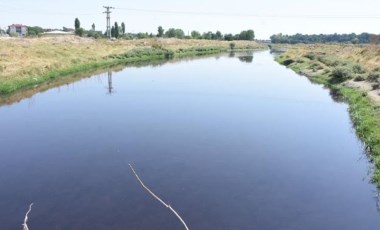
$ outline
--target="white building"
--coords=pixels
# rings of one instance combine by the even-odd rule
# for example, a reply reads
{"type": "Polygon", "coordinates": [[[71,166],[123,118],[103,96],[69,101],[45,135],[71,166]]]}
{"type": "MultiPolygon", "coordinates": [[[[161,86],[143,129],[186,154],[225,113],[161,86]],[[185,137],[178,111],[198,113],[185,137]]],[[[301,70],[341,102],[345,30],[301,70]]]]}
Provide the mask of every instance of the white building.
{"type": "Polygon", "coordinates": [[[13,24],[8,27],[9,29],[9,34],[17,34],[21,37],[23,37],[27,35],[28,31],[27,26],[20,24],[13,24]]]}

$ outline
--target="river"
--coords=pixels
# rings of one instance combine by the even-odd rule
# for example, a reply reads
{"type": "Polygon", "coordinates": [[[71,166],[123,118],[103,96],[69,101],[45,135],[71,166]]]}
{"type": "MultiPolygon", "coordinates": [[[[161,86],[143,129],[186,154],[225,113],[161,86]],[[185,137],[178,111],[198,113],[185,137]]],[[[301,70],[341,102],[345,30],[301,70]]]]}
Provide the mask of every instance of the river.
{"type": "Polygon", "coordinates": [[[0,107],[0,230],[20,229],[30,203],[34,203],[28,221],[30,230],[105,229],[183,229],[182,225],[171,212],[146,192],[137,181],[128,166],[130,162],[146,185],[180,214],[191,229],[296,230],[377,229],[380,225],[380,215],[375,197],[377,187],[370,183],[372,166],[364,153],[362,144],[356,136],[349,117],[347,104],[334,100],[328,90],[276,63],[268,51],[209,56],[192,60],[171,61],[157,65],[133,66],[85,78],[50,89],[23,100],[0,107]]]}

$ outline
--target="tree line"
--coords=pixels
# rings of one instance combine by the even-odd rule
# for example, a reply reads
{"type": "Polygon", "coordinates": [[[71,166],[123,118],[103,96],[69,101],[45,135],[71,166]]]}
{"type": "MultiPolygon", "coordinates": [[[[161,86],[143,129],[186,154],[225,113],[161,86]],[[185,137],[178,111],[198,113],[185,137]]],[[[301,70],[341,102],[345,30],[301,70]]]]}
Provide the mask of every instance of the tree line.
{"type": "Polygon", "coordinates": [[[372,34],[368,33],[354,34],[356,33],[346,34],[334,34],[304,35],[305,34],[286,35],[280,34],[272,35],[270,38],[272,43],[292,44],[303,43],[307,44],[314,43],[341,43],[364,44],[379,44],[379,35],[372,34]]]}
{"type": "MultiPolygon", "coordinates": [[[[161,26],[158,27],[156,34],[139,32],[140,33],[130,33],[126,31],[126,26],[124,22],[120,23],[116,22],[111,26],[111,37],[118,39],[118,38],[129,39],[140,39],[157,37],[164,38],[192,39],[217,40],[224,40],[228,41],[239,40],[246,40],[250,41],[255,39],[255,32],[251,29],[242,31],[237,34],[224,34],[220,31],[212,32],[212,31],[201,33],[198,31],[194,30],[190,33],[186,35],[182,29],[176,28],[170,28],[166,30],[161,26]]],[[[79,19],[75,17],[74,24],[74,29],[71,29],[63,27],[63,31],[68,32],[74,32],[78,36],[94,37],[95,38],[103,38],[107,37],[107,32],[96,31],[95,23],[92,25],[90,30],[86,30],[81,27],[81,23],[79,19]]],[[[49,30],[47,30],[37,26],[33,27],[28,27],[28,36],[37,36],[49,30]]]]}
{"type": "Polygon", "coordinates": [[[225,40],[229,41],[236,40],[254,40],[255,36],[255,34],[253,30],[249,30],[243,31],[238,34],[232,35],[234,34],[223,34],[219,31],[216,31],[215,33],[211,31],[203,33],[202,34],[198,31],[193,30],[187,37],[182,29],[170,28],[165,32],[165,30],[160,25],[158,28],[158,32],[157,37],[163,37],[184,39],[195,39],[216,40],[225,40]]]}

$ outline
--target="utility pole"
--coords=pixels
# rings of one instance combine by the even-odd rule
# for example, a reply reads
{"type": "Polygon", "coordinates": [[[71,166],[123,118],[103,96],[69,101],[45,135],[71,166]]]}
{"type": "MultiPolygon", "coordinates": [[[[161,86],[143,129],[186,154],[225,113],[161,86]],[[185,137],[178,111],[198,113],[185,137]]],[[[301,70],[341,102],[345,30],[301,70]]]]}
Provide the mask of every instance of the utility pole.
{"type": "Polygon", "coordinates": [[[107,38],[108,36],[110,40],[111,38],[111,27],[110,14],[113,13],[109,10],[111,9],[115,9],[114,7],[108,6],[103,6],[106,10],[106,11],[102,13],[105,13],[107,16],[107,38]]]}

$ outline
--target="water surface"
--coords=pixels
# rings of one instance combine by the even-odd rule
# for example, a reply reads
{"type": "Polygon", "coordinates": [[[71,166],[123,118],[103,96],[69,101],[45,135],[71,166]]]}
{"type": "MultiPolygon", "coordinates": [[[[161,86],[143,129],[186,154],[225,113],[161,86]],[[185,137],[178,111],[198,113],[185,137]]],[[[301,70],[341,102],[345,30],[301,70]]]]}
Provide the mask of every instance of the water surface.
{"type": "Polygon", "coordinates": [[[377,229],[380,224],[380,216],[376,207],[375,186],[369,183],[369,165],[350,122],[346,104],[335,102],[326,90],[276,63],[268,52],[216,56],[189,61],[174,62],[159,66],[129,67],[121,71],[104,73],[40,93],[14,104],[0,107],[0,229],[21,229],[21,224],[30,203],[34,203],[29,222],[30,229],[184,229],[174,215],[145,192],[127,167],[131,162],[144,182],[165,201],[171,204],[183,217],[191,229],[329,230],[344,229],[377,229]]]}

